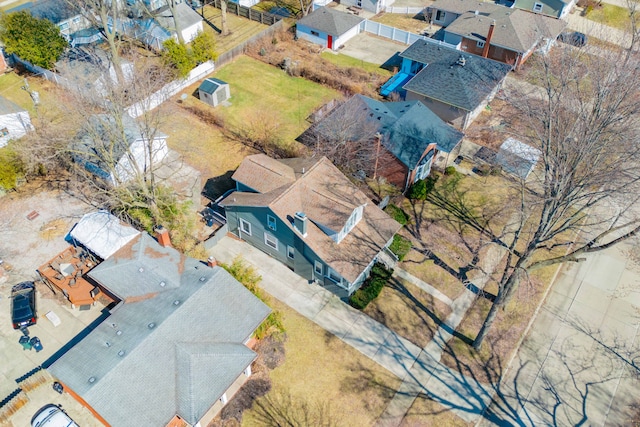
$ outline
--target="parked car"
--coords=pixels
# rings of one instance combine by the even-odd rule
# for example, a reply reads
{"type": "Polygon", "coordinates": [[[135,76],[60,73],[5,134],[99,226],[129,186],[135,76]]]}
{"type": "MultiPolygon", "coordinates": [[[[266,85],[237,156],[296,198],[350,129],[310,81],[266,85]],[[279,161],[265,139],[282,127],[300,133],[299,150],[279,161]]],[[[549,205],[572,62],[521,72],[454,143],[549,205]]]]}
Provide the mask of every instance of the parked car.
{"type": "Polygon", "coordinates": [[[33,417],[31,421],[31,427],[79,427],[59,406],[52,404],[48,404],[39,410],[33,417]]]}
{"type": "Polygon", "coordinates": [[[36,324],[37,319],[36,306],[36,291],[34,282],[22,282],[13,286],[11,292],[11,300],[12,320],[13,328],[18,329],[36,324]]]}
{"type": "Polygon", "coordinates": [[[587,44],[588,38],[584,33],[579,32],[564,32],[559,35],[558,38],[559,41],[578,47],[582,47],[587,44]]]}

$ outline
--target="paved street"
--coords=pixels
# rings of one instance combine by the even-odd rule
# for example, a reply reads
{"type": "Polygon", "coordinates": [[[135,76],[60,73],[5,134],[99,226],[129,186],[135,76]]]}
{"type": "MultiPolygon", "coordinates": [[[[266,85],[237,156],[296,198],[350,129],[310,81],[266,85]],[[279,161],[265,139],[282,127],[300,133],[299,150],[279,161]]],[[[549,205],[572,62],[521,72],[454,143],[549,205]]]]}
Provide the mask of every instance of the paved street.
{"type": "MultiPolygon", "coordinates": [[[[530,334],[524,342],[502,383],[501,390],[504,396],[498,396],[496,404],[491,406],[490,412],[510,424],[531,426],[546,425],[566,425],[618,426],[629,425],[632,404],[636,404],[640,398],[637,362],[640,356],[640,344],[638,340],[640,297],[640,264],[638,260],[638,248],[628,243],[603,252],[588,255],[586,262],[565,266],[534,323],[530,334]]],[[[493,425],[484,420],[481,425],[493,425]]]]}

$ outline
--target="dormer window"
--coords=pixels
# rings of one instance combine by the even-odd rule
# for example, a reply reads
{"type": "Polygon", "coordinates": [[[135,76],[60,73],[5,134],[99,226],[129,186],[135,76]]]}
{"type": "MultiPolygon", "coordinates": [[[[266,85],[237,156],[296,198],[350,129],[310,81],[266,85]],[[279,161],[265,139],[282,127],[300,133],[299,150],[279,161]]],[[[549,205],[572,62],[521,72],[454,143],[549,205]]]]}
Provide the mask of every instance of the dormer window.
{"type": "Polygon", "coordinates": [[[351,230],[355,227],[362,218],[364,208],[364,204],[354,209],[352,213],[346,222],[344,227],[338,234],[336,241],[338,244],[345,237],[346,237],[351,230]]]}

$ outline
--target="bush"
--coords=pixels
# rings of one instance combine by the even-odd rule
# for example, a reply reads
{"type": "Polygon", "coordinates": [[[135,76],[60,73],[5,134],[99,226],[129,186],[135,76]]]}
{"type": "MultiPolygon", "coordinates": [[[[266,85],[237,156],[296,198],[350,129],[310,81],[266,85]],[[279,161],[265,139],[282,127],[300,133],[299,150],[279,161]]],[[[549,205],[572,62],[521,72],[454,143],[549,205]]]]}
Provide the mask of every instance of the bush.
{"type": "Polygon", "coordinates": [[[0,150],[0,188],[4,188],[6,190],[13,190],[16,186],[19,179],[24,177],[24,166],[18,154],[7,146],[1,149],[0,150]]]}
{"type": "MultiPolygon", "coordinates": [[[[219,264],[231,274],[234,278],[240,282],[260,300],[269,306],[269,300],[258,285],[262,278],[253,267],[246,265],[238,255],[233,261],[231,265],[219,264]]],[[[259,340],[272,335],[283,333],[284,329],[281,312],[273,310],[269,315],[255,331],[254,336],[259,340]]]]}
{"type": "Polygon", "coordinates": [[[411,241],[400,235],[396,234],[393,239],[393,241],[389,247],[390,250],[397,256],[399,261],[402,261],[411,249],[412,245],[411,241]]]}
{"type": "Polygon", "coordinates": [[[395,220],[402,225],[406,225],[408,223],[409,217],[407,213],[403,210],[394,204],[390,204],[385,208],[385,212],[391,216],[395,220]]]}
{"type": "Polygon", "coordinates": [[[501,173],[501,167],[499,166],[494,166],[487,164],[482,164],[476,168],[476,173],[481,176],[487,176],[491,175],[493,176],[500,175],[501,173]]]}
{"type": "Polygon", "coordinates": [[[361,310],[365,308],[373,300],[378,297],[384,286],[388,281],[394,270],[389,270],[382,264],[376,263],[371,270],[370,275],[361,288],[356,291],[350,298],[349,302],[352,307],[361,310]]]}
{"type": "Polygon", "coordinates": [[[456,166],[449,166],[445,168],[444,173],[446,175],[452,175],[456,173],[457,171],[455,167],[456,166]]]}
{"type": "Polygon", "coordinates": [[[406,194],[409,199],[416,200],[425,200],[427,196],[427,189],[425,180],[420,180],[413,184],[409,189],[406,194]]]}

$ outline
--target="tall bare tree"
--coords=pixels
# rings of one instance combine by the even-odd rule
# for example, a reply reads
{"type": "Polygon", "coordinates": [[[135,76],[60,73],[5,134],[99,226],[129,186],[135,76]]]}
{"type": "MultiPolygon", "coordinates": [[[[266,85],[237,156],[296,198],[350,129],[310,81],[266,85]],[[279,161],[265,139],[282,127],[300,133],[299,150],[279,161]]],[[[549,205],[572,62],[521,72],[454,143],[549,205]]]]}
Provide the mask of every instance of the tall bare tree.
{"type": "Polygon", "coordinates": [[[220,4],[221,8],[221,35],[224,36],[228,35],[229,33],[228,25],[227,20],[227,11],[228,5],[226,0],[221,0],[220,4]]]}
{"type": "Polygon", "coordinates": [[[65,0],[68,5],[84,17],[91,25],[99,30],[109,45],[110,59],[113,64],[117,79],[120,82],[124,81],[124,74],[122,70],[121,49],[121,45],[119,37],[119,29],[122,25],[126,11],[122,9],[123,2],[116,0],[65,0]]]}
{"type": "Polygon", "coordinates": [[[523,85],[511,90],[507,97],[516,111],[506,130],[518,139],[540,150],[539,165],[531,180],[514,179],[513,193],[514,197],[507,226],[497,234],[500,242],[507,250],[506,260],[498,278],[498,292],[486,319],[473,344],[476,349],[480,347],[499,311],[513,296],[519,285],[534,270],[564,262],[581,262],[585,254],[603,250],[634,236],[640,231],[640,143],[640,89],[637,82],[640,77],[640,64],[634,49],[602,50],[589,54],[583,49],[560,45],[549,56],[534,58],[531,76],[537,86],[523,85]]]}

